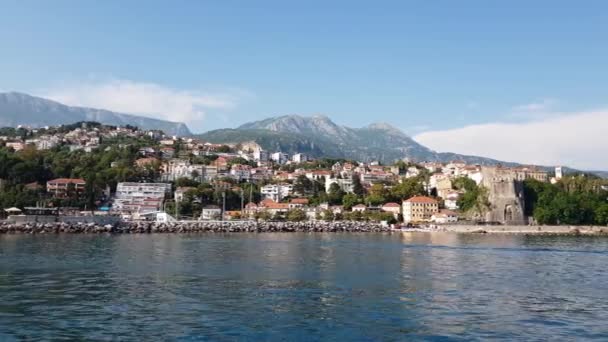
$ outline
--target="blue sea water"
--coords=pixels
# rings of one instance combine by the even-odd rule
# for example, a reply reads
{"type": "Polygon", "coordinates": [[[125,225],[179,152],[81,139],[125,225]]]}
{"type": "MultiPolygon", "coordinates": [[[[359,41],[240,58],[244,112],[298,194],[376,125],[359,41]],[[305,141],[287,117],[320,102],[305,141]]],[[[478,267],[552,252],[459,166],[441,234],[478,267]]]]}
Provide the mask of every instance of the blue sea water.
{"type": "Polygon", "coordinates": [[[48,235],[44,236],[0,235],[0,341],[49,340],[195,341],[199,340],[372,341],[424,340],[448,341],[491,340],[608,340],[608,238],[582,237],[432,234],[312,234],[279,233],[271,234],[127,235],[48,235]]]}

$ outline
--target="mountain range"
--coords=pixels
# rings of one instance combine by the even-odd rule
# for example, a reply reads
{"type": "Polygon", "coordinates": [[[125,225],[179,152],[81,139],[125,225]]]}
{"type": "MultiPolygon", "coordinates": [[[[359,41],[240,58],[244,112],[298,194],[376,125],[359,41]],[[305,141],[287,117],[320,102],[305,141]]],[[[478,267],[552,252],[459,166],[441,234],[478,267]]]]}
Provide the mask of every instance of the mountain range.
{"type": "Polygon", "coordinates": [[[255,142],[263,148],[270,151],[281,151],[289,153],[301,152],[310,154],[315,157],[329,157],[353,159],[363,161],[373,161],[390,162],[405,158],[415,161],[438,161],[445,162],[455,160],[462,160],[468,163],[514,165],[514,163],[504,162],[488,158],[450,153],[442,153],[436,152],[418,143],[398,129],[386,123],[376,123],[360,128],[353,128],[336,124],[326,116],[318,115],[309,117],[297,115],[286,115],[248,123],[242,125],[235,129],[223,129],[210,131],[197,136],[204,140],[216,143],[234,143],[255,142]]]}
{"type": "MultiPolygon", "coordinates": [[[[362,161],[373,161],[390,162],[406,158],[415,161],[431,161],[446,162],[457,160],[484,165],[500,163],[507,166],[513,166],[519,164],[482,157],[434,151],[418,143],[400,130],[386,123],[374,123],[358,129],[336,124],[326,116],[320,115],[313,116],[285,115],[244,124],[235,129],[222,129],[209,131],[196,136],[204,140],[215,143],[237,143],[254,142],[269,151],[280,151],[288,153],[303,152],[315,157],[327,157],[351,159],[362,161]]],[[[147,117],[92,108],[68,106],[54,101],[17,92],[0,93],[0,127],[14,127],[21,125],[36,127],[69,124],[81,121],[94,121],[110,125],[123,126],[127,124],[145,129],[159,129],[170,135],[181,136],[192,136],[191,130],[183,123],[161,120],[147,117]]],[[[607,175],[599,170],[596,174],[607,175]]]]}
{"type": "Polygon", "coordinates": [[[9,93],[0,93],[0,127],[15,127],[19,125],[38,127],[75,123],[81,121],[93,121],[109,125],[123,126],[127,124],[145,129],[156,129],[161,130],[170,135],[185,136],[192,135],[185,123],[173,122],[99,109],[68,106],[54,101],[17,92],[9,93]]]}

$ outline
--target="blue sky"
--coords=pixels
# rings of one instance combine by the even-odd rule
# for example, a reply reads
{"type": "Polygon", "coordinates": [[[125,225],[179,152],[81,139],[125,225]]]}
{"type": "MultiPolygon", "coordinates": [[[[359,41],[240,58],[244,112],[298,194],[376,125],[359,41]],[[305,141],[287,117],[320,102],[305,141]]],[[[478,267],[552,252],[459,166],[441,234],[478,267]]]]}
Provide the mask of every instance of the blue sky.
{"type": "MultiPolygon", "coordinates": [[[[285,114],[326,114],[337,122],[357,127],[377,121],[386,121],[415,136],[425,131],[426,143],[439,150],[449,150],[454,136],[445,137],[445,132],[486,124],[523,124],[605,109],[608,90],[608,4],[604,1],[343,1],[134,1],[13,1],[3,1],[0,13],[0,89],[20,91],[45,96],[76,105],[98,106],[188,122],[193,131],[236,126],[247,121],[285,114]],[[443,131],[441,139],[431,134],[443,131]]],[[[587,167],[605,166],[588,158],[573,163],[587,167]]],[[[475,141],[456,152],[474,152],[475,141]]],[[[525,157],[535,161],[540,155],[525,157]]]]}

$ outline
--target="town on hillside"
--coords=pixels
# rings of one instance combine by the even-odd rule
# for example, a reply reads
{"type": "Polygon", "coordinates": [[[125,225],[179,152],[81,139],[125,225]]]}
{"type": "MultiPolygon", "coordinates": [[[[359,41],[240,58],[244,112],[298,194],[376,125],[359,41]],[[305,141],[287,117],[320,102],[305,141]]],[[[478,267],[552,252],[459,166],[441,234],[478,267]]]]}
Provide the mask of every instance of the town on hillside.
{"type": "Polygon", "coordinates": [[[254,142],[235,144],[215,144],[194,138],[168,136],[159,131],[146,131],[131,126],[119,127],[90,122],[82,122],[71,125],[39,128],[20,127],[0,129],[0,201],[3,216],[24,219],[50,213],[54,215],[115,216],[125,220],[206,221],[251,220],[306,221],[324,220],[383,221],[389,224],[453,224],[467,222],[503,224],[563,223],[608,223],[608,208],[606,204],[608,183],[592,175],[565,175],[560,166],[553,170],[532,166],[513,167],[472,165],[459,161],[444,163],[402,160],[386,165],[376,162],[364,163],[351,160],[312,157],[303,153],[288,154],[281,151],[267,151],[254,142]],[[580,206],[580,212],[566,215],[559,206],[580,206]]]}

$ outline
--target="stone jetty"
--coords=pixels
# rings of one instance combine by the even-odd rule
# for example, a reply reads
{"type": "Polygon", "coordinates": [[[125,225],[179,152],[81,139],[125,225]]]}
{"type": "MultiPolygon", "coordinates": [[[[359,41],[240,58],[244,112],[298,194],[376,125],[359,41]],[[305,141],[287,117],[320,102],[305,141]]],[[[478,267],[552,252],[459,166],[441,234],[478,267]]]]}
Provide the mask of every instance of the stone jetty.
{"type": "Polygon", "coordinates": [[[259,222],[249,221],[227,222],[173,222],[169,223],[147,222],[120,222],[113,225],[100,225],[92,223],[33,223],[17,224],[5,222],[0,223],[0,234],[16,234],[20,233],[33,234],[71,233],[98,234],[102,233],[125,234],[170,233],[225,233],[250,232],[254,233],[275,232],[391,232],[390,228],[374,222],[341,221],[333,222],[259,222]]]}

